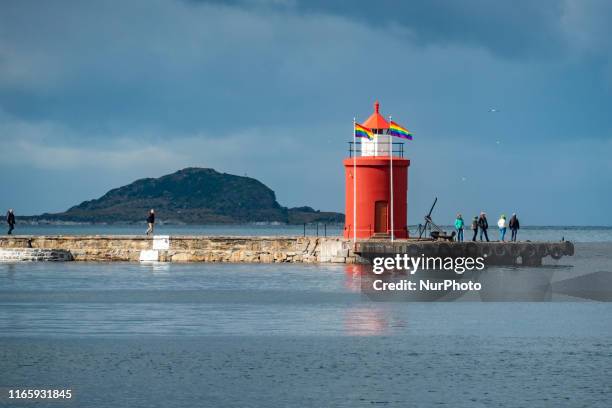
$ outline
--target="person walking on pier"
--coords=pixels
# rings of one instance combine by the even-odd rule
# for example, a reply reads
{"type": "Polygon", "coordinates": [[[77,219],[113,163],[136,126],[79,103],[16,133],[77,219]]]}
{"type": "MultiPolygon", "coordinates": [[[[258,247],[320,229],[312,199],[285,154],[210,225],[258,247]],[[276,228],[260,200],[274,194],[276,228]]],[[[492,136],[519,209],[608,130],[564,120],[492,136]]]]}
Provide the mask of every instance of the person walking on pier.
{"type": "Polygon", "coordinates": [[[503,242],[504,242],[506,232],[507,228],[506,221],[506,217],[503,213],[498,220],[498,224],[500,235],[500,241],[503,242]]]}
{"type": "Polygon", "coordinates": [[[13,210],[14,209],[9,209],[7,213],[6,220],[8,224],[9,228],[8,231],[8,235],[11,235],[15,225],[15,216],[13,210]]]}
{"type": "Polygon", "coordinates": [[[147,218],[148,228],[146,232],[146,236],[147,235],[153,234],[154,231],[155,215],[154,209],[151,209],[147,218]]]}
{"type": "Polygon", "coordinates": [[[459,242],[463,242],[464,240],[463,234],[464,230],[464,221],[461,214],[459,213],[458,212],[455,222],[455,228],[457,232],[457,241],[459,242]]]}
{"type": "Polygon", "coordinates": [[[518,219],[516,215],[516,213],[513,213],[508,225],[511,231],[511,240],[512,242],[516,242],[517,237],[517,233],[520,228],[520,224],[518,219]]]}
{"type": "Polygon", "coordinates": [[[476,241],[478,230],[478,217],[474,215],[473,220],[471,226],[471,228],[473,232],[473,236],[472,241],[476,241]]]}
{"type": "Polygon", "coordinates": [[[487,242],[489,242],[488,233],[487,234],[488,226],[488,221],[486,217],[486,213],[482,211],[478,220],[478,226],[480,230],[480,241],[484,240],[483,239],[483,233],[485,237],[487,242]]]}

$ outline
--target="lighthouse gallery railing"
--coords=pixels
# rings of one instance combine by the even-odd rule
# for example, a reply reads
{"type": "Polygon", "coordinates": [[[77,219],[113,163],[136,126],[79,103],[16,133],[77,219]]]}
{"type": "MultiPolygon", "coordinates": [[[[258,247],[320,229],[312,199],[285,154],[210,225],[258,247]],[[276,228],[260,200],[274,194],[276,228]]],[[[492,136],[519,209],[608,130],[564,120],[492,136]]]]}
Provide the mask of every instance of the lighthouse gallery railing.
{"type": "MultiPolygon", "coordinates": [[[[354,154],[361,157],[362,147],[362,142],[348,142],[349,146],[349,158],[352,158],[354,154]]],[[[394,157],[404,158],[404,143],[398,142],[393,142],[392,145],[392,153],[394,157]]],[[[380,154],[377,156],[388,156],[388,151],[384,151],[384,154],[380,154]]],[[[373,157],[374,155],[369,154],[373,157]]]]}

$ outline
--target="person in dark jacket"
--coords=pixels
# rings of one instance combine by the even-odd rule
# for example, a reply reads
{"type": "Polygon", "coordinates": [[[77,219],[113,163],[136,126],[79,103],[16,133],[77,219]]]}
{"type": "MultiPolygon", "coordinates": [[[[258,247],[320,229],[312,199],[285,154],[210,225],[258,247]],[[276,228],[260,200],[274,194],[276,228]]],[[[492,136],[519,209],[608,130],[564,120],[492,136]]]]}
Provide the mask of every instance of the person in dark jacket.
{"type": "Polygon", "coordinates": [[[473,236],[472,241],[476,241],[478,230],[478,216],[474,216],[471,224],[471,228],[473,231],[473,236]]]}
{"type": "Polygon", "coordinates": [[[516,242],[517,237],[517,233],[520,228],[520,224],[518,219],[516,215],[516,213],[513,213],[508,225],[511,231],[511,240],[512,242],[516,242]]]}
{"type": "Polygon", "coordinates": [[[147,235],[153,234],[154,231],[155,215],[154,209],[151,209],[147,218],[148,228],[146,232],[146,236],[147,235]]]}
{"type": "Polygon", "coordinates": [[[480,241],[484,240],[483,239],[483,233],[485,237],[487,242],[489,242],[488,234],[487,232],[488,226],[488,222],[486,217],[486,213],[483,212],[482,211],[478,220],[478,226],[480,230],[480,241]]]}
{"type": "Polygon", "coordinates": [[[9,228],[8,231],[8,235],[11,235],[15,225],[15,216],[13,210],[14,209],[9,209],[7,213],[6,220],[8,224],[9,228]]]}

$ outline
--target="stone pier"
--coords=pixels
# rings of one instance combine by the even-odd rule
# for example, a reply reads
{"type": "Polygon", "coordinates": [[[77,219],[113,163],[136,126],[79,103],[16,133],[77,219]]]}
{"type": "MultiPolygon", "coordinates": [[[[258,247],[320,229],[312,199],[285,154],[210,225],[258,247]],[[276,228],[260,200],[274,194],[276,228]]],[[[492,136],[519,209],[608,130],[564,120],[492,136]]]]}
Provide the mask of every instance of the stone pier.
{"type": "Polygon", "coordinates": [[[388,240],[370,240],[357,243],[355,250],[357,255],[370,259],[381,257],[393,256],[397,254],[407,254],[412,257],[426,256],[425,257],[457,258],[461,257],[484,258],[487,265],[514,265],[537,266],[542,265],[542,260],[548,256],[556,261],[564,256],[574,256],[574,244],[568,241],[554,242],[475,242],[471,241],[465,242],[451,242],[440,240],[399,240],[392,242],[388,240]]]}
{"type": "Polygon", "coordinates": [[[6,236],[0,238],[0,261],[15,261],[21,256],[23,260],[37,260],[25,254],[33,250],[60,251],[68,251],[74,261],[138,261],[143,259],[142,254],[154,255],[156,260],[164,262],[230,262],[263,263],[288,262],[303,263],[355,263],[355,257],[351,250],[351,243],[339,237],[260,237],[248,236],[244,237],[180,236],[163,237],[162,245],[157,246],[153,237],[136,236],[6,236]]]}
{"type": "Polygon", "coordinates": [[[366,263],[368,259],[405,254],[414,257],[424,256],[433,257],[485,257],[487,264],[508,265],[542,265],[542,259],[548,256],[554,259],[574,255],[574,245],[570,242],[454,242],[423,240],[368,240],[360,241],[355,245],[349,240],[339,237],[322,237],[192,236],[5,236],[0,238],[0,261],[33,260],[117,261],[210,262],[278,263],[366,263]]]}

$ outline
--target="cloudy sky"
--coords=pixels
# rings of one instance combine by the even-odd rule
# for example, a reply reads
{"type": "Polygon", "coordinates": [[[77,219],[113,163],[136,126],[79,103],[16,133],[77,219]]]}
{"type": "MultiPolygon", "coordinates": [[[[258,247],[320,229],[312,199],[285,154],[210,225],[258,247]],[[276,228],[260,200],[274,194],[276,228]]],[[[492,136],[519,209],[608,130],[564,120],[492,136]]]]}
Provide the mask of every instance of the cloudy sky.
{"type": "Polygon", "coordinates": [[[213,1],[46,2],[0,1],[0,184],[0,206],[24,214],[60,211],[142,177],[157,177],[190,166],[211,167],[219,171],[255,177],[274,189],[281,204],[289,206],[308,205],[325,210],[344,210],[342,161],[351,134],[353,116],[365,121],[376,98],[381,101],[381,110],[415,132],[415,140],[406,147],[410,159],[409,222],[419,222],[435,196],[440,198],[434,219],[449,223],[457,210],[470,217],[483,209],[494,217],[517,210],[524,224],[551,225],[612,225],[612,41],[612,2],[583,0],[490,2],[482,0],[401,2],[383,1],[213,1]]]}

